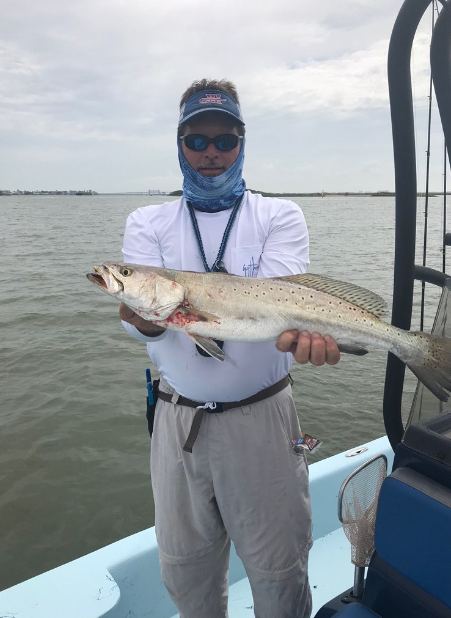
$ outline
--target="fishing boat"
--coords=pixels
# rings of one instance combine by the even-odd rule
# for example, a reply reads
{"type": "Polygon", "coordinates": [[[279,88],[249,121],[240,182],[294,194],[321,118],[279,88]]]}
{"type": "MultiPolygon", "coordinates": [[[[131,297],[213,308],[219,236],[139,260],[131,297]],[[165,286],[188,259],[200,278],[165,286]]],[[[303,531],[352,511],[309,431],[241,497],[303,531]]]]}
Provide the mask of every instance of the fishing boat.
{"type": "MultiPolygon", "coordinates": [[[[383,408],[386,436],[310,465],[314,544],[310,555],[309,572],[314,604],[312,616],[346,618],[451,618],[451,407],[437,399],[418,384],[408,423],[403,425],[401,410],[405,365],[394,356],[388,355],[383,408]]],[[[161,581],[154,529],[148,529],[8,589],[0,593],[0,617],[7,618],[175,618],[178,614],[161,581]]],[[[394,149],[396,196],[396,235],[392,324],[410,330],[415,280],[439,286],[442,292],[433,329],[438,334],[450,337],[451,279],[443,273],[415,263],[417,191],[414,128],[410,67],[411,49],[416,29],[431,0],[405,0],[395,23],[389,48],[388,71],[394,149]]],[[[440,0],[440,10],[433,29],[431,44],[431,73],[445,138],[445,165],[451,139],[451,0],[440,0]]],[[[231,618],[254,616],[252,594],[243,565],[232,550],[229,583],[229,614],[231,618]]],[[[451,235],[444,233],[444,247],[451,244],[451,235]]]]}

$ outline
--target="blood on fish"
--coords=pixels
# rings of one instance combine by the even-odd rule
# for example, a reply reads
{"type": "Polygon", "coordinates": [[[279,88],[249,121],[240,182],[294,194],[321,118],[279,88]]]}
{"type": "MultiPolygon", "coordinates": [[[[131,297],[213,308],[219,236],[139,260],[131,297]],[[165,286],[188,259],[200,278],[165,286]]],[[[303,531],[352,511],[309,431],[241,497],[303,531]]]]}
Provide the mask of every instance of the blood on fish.
{"type": "Polygon", "coordinates": [[[205,321],[205,319],[201,319],[201,317],[192,314],[188,314],[181,311],[177,311],[166,319],[166,322],[178,327],[182,328],[194,322],[205,321]]]}

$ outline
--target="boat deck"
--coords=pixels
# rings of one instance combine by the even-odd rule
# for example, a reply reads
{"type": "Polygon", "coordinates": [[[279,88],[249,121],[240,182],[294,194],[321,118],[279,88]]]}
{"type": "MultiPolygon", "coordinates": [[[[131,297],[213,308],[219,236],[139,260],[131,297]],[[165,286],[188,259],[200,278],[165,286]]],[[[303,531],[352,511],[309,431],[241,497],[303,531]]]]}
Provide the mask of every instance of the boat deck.
{"type": "MultiPolygon", "coordinates": [[[[341,528],[321,538],[316,540],[310,554],[309,563],[309,572],[313,601],[312,617],[325,602],[335,597],[348,588],[352,586],[354,574],[354,567],[350,561],[350,545],[341,528]],[[329,571],[330,575],[326,580],[324,575],[329,571]]],[[[242,579],[229,587],[229,610],[230,618],[250,618],[254,616],[251,590],[247,579],[242,579]]]]}
{"type": "MultiPolygon", "coordinates": [[[[81,558],[15,586],[0,593],[0,615],[10,618],[139,618],[175,618],[178,614],[161,583],[155,535],[153,528],[128,537],[81,558]]],[[[313,616],[323,604],[353,585],[354,568],[350,561],[350,545],[343,532],[337,516],[337,495],[342,482],[349,473],[376,454],[386,453],[390,469],[394,455],[385,437],[366,444],[367,452],[348,458],[343,453],[314,464],[310,468],[310,484],[312,501],[314,545],[310,554],[309,573],[313,596],[313,616]]],[[[253,618],[253,599],[244,568],[236,553],[232,550],[229,580],[229,618],[253,618]]]]}

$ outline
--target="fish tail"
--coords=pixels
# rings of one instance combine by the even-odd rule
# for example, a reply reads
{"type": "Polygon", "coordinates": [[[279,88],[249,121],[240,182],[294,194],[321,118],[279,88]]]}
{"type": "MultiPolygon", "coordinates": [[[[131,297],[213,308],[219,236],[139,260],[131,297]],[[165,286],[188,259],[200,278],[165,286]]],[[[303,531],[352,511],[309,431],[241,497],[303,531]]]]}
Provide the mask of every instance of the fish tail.
{"type": "Polygon", "coordinates": [[[424,385],[437,397],[442,401],[447,401],[451,390],[451,339],[432,335],[420,331],[409,333],[416,348],[417,354],[404,361],[409,368],[424,385]]]}

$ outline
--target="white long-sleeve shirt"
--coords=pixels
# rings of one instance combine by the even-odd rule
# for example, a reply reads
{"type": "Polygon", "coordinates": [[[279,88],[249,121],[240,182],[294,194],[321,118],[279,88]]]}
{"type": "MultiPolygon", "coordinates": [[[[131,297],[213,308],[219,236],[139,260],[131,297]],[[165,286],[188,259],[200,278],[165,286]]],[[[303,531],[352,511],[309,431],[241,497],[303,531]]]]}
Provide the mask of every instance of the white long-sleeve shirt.
{"type": "MultiPolygon", "coordinates": [[[[127,331],[137,339],[146,342],[149,355],[163,377],[179,394],[197,401],[236,401],[246,398],[275,383],[287,374],[293,361],[292,355],[279,352],[273,342],[249,343],[225,342],[223,350],[231,360],[219,361],[199,354],[194,344],[186,335],[168,329],[160,337],[148,338],[128,323],[122,322],[127,331]]],[[[290,201],[264,197],[247,191],[230,234],[223,260],[225,267],[230,274],[252,277],[268,278],[305,272],[309,263],[308,234],[305,218],[299,206],[290,201]]],[[[124,237],[123,252],[124,262],[182,270],[205,272],[185,199],[181,199],[171,202],[139,208],[128,217],[124,237]]],[[[210,268],[216,258],[232,209],[215,213],[195,212],[207,262],[210,268]]]]}

